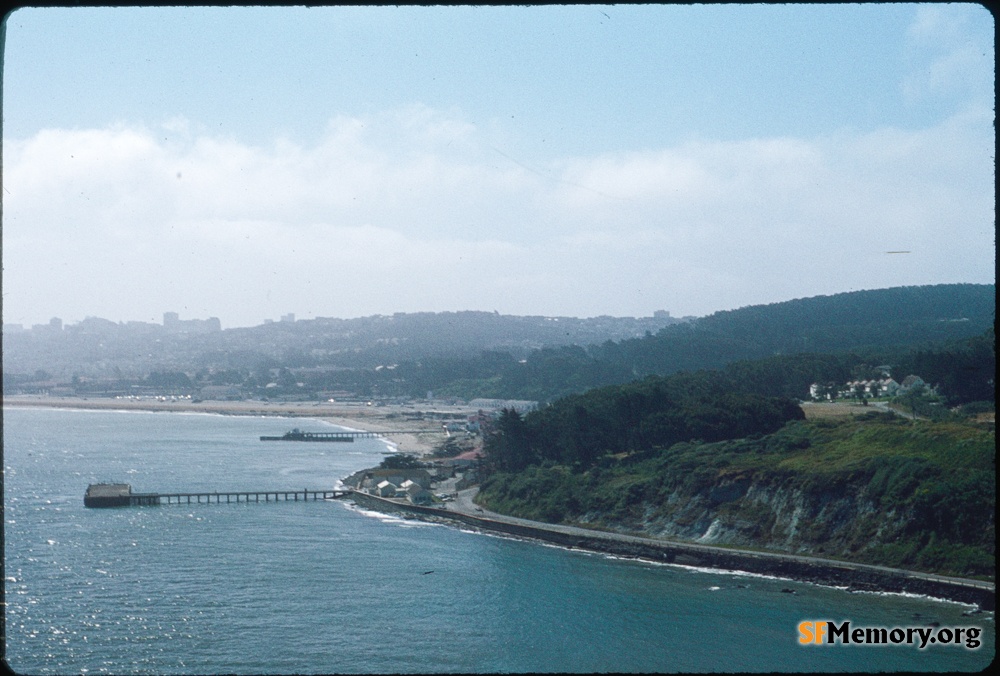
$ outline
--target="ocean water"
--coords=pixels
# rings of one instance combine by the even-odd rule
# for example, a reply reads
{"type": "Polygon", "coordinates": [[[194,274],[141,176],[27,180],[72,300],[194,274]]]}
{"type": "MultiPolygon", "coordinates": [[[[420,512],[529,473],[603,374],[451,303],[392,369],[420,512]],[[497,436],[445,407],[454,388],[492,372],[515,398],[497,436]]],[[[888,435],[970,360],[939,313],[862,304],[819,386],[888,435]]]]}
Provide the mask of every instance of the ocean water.
{"type": "Polygon", "coordinates": [[[969,606],[922,598],[861,594],[788,581],[625,560],[366,512],[342,501],[178,505],[108,509],[85,509],[81,500],[89,482],[126,481],[138,492],[311,489],[334,486],[341,477],[378,462],[387,448],[377,439],[345,444],[263,443],[258,435],[282,433],[293,426],[318,431],[326,428],[318,421],[185,414],[7,408],[3,420],[6,660],[17,673],[271,674],[500,672],[979,671],[996,655],[993,613],[964,616],[969,606]],[[798,645],[797,623],[813,619],[851,620],[854,626],[906,627],[938,622],[941,627],[980,627],[983,646],[809,646],[798,645]]]}

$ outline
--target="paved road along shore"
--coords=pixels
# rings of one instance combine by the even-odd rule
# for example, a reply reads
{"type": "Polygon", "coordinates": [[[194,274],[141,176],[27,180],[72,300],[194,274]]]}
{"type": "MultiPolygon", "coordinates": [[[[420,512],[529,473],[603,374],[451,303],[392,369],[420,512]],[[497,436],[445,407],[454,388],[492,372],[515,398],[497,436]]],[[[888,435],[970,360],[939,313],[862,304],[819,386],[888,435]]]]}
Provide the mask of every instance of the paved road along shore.
{"type": "Polygon", "coordinates": [[[362,506],[379,511],[411,513],[429,519],[455,521],[480,529],[549,542],[568,547],[674,564],[757,573],[834,586],[842,586],[854,591],[906,592],[974,604],[985,610],[995,609],[995,585],[988,582],[920,573],[885,567],[795,555],[731,549],[720,547],[647,538],[561,525],[541,523],[490,512],[475,505],[472,500],[477,489],[473,488],[460,492],[458,499],[446,508],[424,507],[356,492],[348,497],[362,506]]]}

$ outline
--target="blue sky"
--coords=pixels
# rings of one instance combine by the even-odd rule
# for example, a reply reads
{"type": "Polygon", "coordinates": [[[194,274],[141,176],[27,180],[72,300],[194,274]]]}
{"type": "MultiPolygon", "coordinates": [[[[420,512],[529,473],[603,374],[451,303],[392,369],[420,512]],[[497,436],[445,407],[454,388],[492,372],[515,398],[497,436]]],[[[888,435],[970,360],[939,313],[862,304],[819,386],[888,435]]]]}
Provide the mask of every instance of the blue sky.
{"type": "Polygon", "coordinates": [[[647,315],[660,308],[687,316],[811,295],[911,284],[994,281],[994,18],[979,5],[864,4],[846,5],[258,8],[47,8],[18,10],[7,17],[4,59],[4,322],[34,324],[52,317],[156,321],[169,309],[188,317],[219,316],[225,326],[252,325],[291,311],[303,317],[470,309],[545,315],[647,315]]]}

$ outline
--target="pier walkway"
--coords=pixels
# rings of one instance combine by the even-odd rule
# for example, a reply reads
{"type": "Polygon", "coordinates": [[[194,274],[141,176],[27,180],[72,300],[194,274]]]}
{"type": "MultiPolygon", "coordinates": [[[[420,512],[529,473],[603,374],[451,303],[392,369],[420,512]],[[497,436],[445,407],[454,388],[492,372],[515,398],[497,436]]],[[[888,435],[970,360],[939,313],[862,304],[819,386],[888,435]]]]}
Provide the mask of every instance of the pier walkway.
{"type": "Polygon", "coordinates": [[[280,436],[265,435],[260,437],[260,441],[284,441],[317,442],[350,442],[360,438],[382,438],[387,436],[403,434],[420,434],[436,432],[436,430],[401,430],[381,432],[377,431],[333,432],[306,432],[295,429],[280,436]]]}
{"type": "Polygon", "coordinates": [[[261,502],[298,501],[337,499],[346,496],[351,491],[339,490],[314,490],[305,489],[298,491],[252,491],[197,493],[133,493],[129,495],[129,506],[140,506],[166,504],[231,503],[249,502],[257,503],[261,502]]]}
{"type": "Polygon", "coordinates": [[[133,493],[129,484],[94,484],[88,487],[84,500],[84,506],[91,507],[147,506],[166,504],[233,503],[250,503],[339,499],[351,494],[351,490],[337,489],[316,490],[307,488],[299,490],[239,491],[213,492],[154,493],[133,493]]]}

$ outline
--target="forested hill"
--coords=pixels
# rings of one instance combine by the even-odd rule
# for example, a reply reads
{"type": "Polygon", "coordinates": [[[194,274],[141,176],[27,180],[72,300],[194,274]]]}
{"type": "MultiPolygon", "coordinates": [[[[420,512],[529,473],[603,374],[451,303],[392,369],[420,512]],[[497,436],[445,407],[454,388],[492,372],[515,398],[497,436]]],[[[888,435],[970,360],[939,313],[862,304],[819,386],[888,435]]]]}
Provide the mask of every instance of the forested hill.
{"type": "Polygon", "coordinates": [[[667,327],[654,336],[624,341],[616,345],[606,344],[595,355],[598,359],[627,363],[636,375],[664,374],[676,371],[718,367],[736,360],[761,358],[775,354],[844,352],[854,349],[917,346],[979,335],[993,325],[995,316],[995,285],[952,284],[851,292],[718,312],[685,325],[667,327]]]}
{"type": "MultiPolygon", "coordinates": [[[[470,361],[466,371],[477,375],[434,385],[435,390],[459,395],[496,396],[546,401],[594,387],[627,382],[650,375],[668,375],[675,372],[720,368],[738,361],[759,359],[781,354],[828,354],[855,351],[872,357],[981,336],[994,325],[995,313],[995,285],[952,284],[851,292],[724,311],[683,324],[670,326],[644,337],[588,347],[545,348],[532,353],[524,362],[494,362],[495,372],[485,372],[470,361]]],[[[453,374],[464,370],[452,362],[448,367],[453,374]]],[[[417,376],[410,365],[399,372],[417,376]]],[[[424,362],[424,371],[436,368],[434,362],[424,362]]]]}
{"type": "MultiPolygon", "coordinates": [[[[952,284],[935,286],[901,287],[871,291],[848,292],[829,296],[819,296],[714,313],[697,321],[698,329],[748,340],[764,338],[773,345],[787,351],[810,351],[819,346],[822,350],[851,348],[850,342],[859,338],[885,343],[890,342],[901,334],[907,339],[927,340],[928,327],[950,322],[992,322],[995,311],[995,285],[952,284]]],[[[942,337],[952,337],[946,330],[942,337]]]]}

